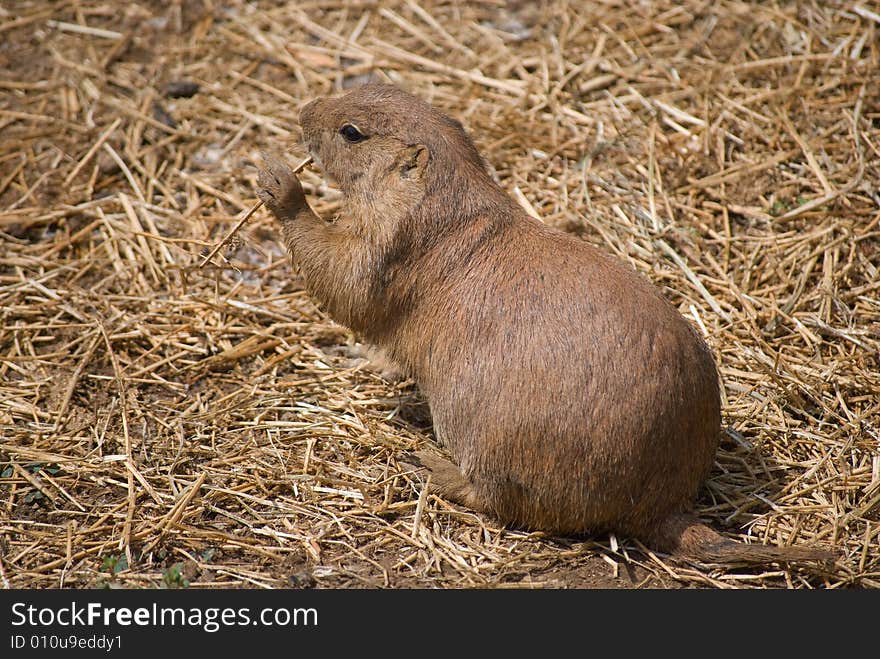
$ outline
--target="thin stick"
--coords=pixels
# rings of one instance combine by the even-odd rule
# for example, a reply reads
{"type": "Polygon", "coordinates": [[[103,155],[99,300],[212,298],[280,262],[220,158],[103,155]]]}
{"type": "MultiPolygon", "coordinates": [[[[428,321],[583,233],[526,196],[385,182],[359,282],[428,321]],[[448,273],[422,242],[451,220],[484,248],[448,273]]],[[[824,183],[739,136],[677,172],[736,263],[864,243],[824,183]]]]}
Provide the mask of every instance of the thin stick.
{"type": "Polygon", "coordinates": [[[429,473],[418,500],[412,527],[410,536],[413,540],[417,540],[419,526],[422,518],[429,489],[431,477],[429,473]]]}
{"type": "Polygon", "coordinates": [[[119,39],[124,36],[122,33],[114,31],[75,24],[64,22],[49,20],[46,25],[64,31],[74,32],[102,38],[113,39],[119,39]]]}
{"type": "Polygon", "coordinates": [[[115,121],[105,130],[73,170],[68,174],[63,183],[63,186],[67,187],[81,170],[91,159],[113,132],[120,124],[122,120],[119,116],[115,121]]]}
{"type": "MultiPolygon", "coordinates": [[[[245,214],[237,224],[232,229],[212,250],[203,260],[198,267],[200,269],[204,267],[234,236],[244,225],[257,210],[262,206],[263,202],[259,199],[245,214]]],[[[310,155],[294,168],[293,174],[297,174],[312,162],[312,157],[310,155]]]]}

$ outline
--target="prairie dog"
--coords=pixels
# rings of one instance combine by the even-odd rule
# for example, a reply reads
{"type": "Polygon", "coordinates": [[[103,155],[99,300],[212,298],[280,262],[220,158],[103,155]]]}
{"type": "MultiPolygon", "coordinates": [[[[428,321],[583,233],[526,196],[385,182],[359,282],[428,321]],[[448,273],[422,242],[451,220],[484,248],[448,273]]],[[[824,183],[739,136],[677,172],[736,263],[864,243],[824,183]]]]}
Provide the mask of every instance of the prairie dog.
{"type": "Polygon", "coordinates": [[[652,283],[621,261],[579,239],[532,219],[489,175],[483,159],[459,122],[395,86],[370,84],[340,96],[315,99],[301,110],[302,139],[316,162],[344,193],[339,215],[329,224],[311,210],[296,176],[279,159],[268,158],[258,178],[259,195],[282,225],[285,242],[309,289],[334,318],[382,347],[415,379],[429,403],[437,438],[453,458],[451,462],[430,451],[419,454],[441,496],[515,526],[566,534],[614,532],[638,538],[656,549],[713,561],[754,562],[829,558],[827,552],[806,548],[745,545],[728,540],[697,520],[689,511],[712,466],[719,440],[720,407],[717,370],[707,345],[652,283]]]}

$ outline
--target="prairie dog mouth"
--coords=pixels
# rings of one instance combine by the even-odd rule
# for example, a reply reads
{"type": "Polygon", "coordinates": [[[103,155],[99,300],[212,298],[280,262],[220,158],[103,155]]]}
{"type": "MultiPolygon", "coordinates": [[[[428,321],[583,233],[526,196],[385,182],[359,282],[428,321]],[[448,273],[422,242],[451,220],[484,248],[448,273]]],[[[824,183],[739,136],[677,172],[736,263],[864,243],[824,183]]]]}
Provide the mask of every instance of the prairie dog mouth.
{"type": "Polygon", "coordinates": [[[325,186],[331,186],[331,182],[332,176],[328,175],[325,170],[321,159],[317,154],[315,150],[306,145],[308,155],[306,159],[298,169],[300,171],[311,164],[313,170],[317,170],[316,173],[319,173],[323,179],[325,186]]]}
{"type": "Polygon", "coordinates": [[[319,156],[315,152],[310,150],[309,153],[312,159],[312,163],[316,168],[320,174],[323,180],[324,186],[329,189],[340,191],[340,185],[338,179],[335,177],[325,169],[319,156]]]}
{"type": "Polygon", "coordinates": [[[315,191],[322,194],[330,193],[334,197],[342,194],[338,180],[330,174],[327,173],[319,156],[311,149],[307,149],[308,157],[296,168],[296,172],[302,171],[310,165],[312,170],[319,176],[322,182],[321,185],[315,187],[315,191]]]}

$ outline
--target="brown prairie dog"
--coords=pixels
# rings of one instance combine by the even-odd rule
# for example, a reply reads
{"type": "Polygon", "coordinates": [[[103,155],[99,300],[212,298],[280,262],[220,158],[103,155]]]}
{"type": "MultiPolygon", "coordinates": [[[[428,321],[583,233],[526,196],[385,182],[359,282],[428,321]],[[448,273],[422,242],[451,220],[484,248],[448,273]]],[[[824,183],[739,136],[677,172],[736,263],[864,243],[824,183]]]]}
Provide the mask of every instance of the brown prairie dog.
{"type": "Polygon", "coordinates": [[[660,550],[720,561],[792,560],[828,557],[819,550],[742,545],[724,538],[688,513],[712,466],[719,439],[720,405],[715,361],[703,340],[651,283],[622,262],[579,239],[533,220],[489,175],[482,158],[460,124],[414,96],[390,85],[365,85],[339,97],[313,100],[300,112],[304,141],[316,164],[339,185],[344,197],[336,222],[326,224],[310,208],[295,174],[282,162],[270,158],[259,175],[260,197],[282,224],[285,242],[312,295],[322,302],[333,318],[378,344],[415,379],[429,403],[437,437],[452,457],[451,462],[427,451],[419,456],[431,471],[433,487],[444,497],[515,526],[569,534],[614,532],[635,537],[660,550]]]}

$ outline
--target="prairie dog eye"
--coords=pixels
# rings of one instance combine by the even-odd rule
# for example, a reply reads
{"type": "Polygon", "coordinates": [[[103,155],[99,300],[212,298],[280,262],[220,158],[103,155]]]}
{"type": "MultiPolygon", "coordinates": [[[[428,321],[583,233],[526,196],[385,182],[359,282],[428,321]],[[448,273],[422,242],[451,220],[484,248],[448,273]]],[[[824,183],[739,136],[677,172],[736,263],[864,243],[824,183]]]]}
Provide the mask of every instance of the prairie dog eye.
{"type": "Polygon", "coordinates": [[[339,131],[346,141],[352,143],[356,143],[364,140],[368,137],[361,132],[354,124],[347,123],[342,126],[339,131]]]}

